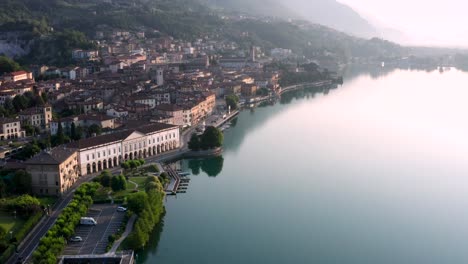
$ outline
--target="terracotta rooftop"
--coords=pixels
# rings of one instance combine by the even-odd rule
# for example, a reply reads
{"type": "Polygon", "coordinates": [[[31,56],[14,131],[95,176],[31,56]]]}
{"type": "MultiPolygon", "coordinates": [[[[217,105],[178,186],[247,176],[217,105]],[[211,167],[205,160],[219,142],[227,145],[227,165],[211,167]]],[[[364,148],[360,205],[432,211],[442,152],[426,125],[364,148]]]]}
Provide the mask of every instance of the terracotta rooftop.
{"type": "Polygon", "coordinates": [[[38,164],[57,165],[61,164],[77,151],[77,149],[61,146],[48,151],[48,152],[44,151],[36,155],[30,159],[25,162],[27,164],[38,164]]]}
{"type": "Polygon", "coordinates": [[[67,145],[69,148],[73,148],[82,149],[114,142],[121,141],[125,139],[133,133],[138,132],[145,134],[167,129],[177,127],[177,126],[160,123],[155,123],[149,124],[145,123],[143,124],[134,124],[134,127],[127,127],[127,130],[99,136],[95,137],[88,138],[73,142],[67,145]]]}

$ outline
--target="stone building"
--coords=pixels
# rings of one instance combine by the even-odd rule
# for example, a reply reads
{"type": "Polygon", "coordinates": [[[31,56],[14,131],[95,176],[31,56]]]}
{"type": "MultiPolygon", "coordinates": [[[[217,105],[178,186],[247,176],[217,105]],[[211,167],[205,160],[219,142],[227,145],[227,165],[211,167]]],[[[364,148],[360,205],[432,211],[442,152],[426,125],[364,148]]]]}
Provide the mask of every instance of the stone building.
{"type": "Polygon", "coordinates": [[[61,146],[46,152],[46,151],[40,153],[25,162],[27,171],[32,175],[32,190],[34,194],[41,195],[55,195],[60,196],[72,187],[73,184],[78,180],[79,176],[78,153],[77,149],[72,149],[61,146]]]}

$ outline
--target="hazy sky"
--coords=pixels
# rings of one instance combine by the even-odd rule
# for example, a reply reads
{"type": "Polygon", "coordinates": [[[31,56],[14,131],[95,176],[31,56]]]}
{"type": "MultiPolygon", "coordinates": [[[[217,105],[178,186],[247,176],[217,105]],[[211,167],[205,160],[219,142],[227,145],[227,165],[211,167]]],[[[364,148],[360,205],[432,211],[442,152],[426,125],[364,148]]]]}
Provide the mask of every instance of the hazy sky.
{"type": "Polygon", "coordinates": [[[337,0],[340,2],[347,4],[364,15],[369,15],[386,25],[400,30],[407,34],[414,41],[421,44],[450,45],[457,46],[468,46],[468,1],[464,0],[445,0],[441,1],[431,0],[337,0]]]}

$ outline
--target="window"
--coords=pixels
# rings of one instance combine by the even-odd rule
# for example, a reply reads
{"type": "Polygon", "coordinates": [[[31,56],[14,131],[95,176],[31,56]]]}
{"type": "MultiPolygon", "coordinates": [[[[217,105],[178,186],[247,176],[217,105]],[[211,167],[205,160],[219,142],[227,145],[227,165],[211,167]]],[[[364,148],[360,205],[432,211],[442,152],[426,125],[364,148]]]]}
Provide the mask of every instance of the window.
{"type": "Polygon", "coordinates": [[[103,152],[103,156],[107,155],[106,154],[105,149],[103,152]]]}
{"type": "Polygon", "coordinates": [[[98,158],[100,158],[100,152],[96,153],[98,154],[98,158]]]}
{"type": "Polygon", "coordinates": [[[89,161],[89,155],[87,155],[87,161],[89,161]]]}
{"type": "Polygon", "coordinates": [[[93,153],[92,155],[92,159],[95,159],[95,155],[93,153]]]}

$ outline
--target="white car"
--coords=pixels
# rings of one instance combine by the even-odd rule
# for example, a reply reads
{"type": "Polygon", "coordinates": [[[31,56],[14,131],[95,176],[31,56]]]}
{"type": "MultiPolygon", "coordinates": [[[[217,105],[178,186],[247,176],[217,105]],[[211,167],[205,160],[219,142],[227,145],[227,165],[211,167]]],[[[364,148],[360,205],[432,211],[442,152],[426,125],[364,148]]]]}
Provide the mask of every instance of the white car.
{"type": "Polygon", "coordinates": [[[127,208],[120,206],[118,208],[117,206],[117,211],[120,212],[126,212],[127,210],[127,208]]]}
{"type": "Polygon", "coordinates": [[[79,236],[73,236],[75,237],[71,237],[70,240],[72,242],[80,242],[84,240],[79,236]]]}

